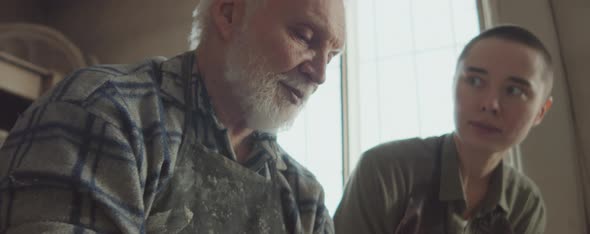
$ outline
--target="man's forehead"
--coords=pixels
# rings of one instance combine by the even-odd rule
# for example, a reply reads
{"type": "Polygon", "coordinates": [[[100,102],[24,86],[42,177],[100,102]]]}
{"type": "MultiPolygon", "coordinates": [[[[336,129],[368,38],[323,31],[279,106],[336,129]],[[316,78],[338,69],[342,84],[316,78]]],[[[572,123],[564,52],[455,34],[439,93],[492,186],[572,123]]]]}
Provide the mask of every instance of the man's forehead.
{"type": "Polygon", "coordinates": [[[318,30],[325,32],[330,37],[333,44],[339,48],[343,47],[346,33],[345,32],[345,12],[343,0],[267,0],[270,1],[276,1],[276,7],[281,9],[274,9],[277,10],[281,10],[295,18],[313,26],[318,30]]]}

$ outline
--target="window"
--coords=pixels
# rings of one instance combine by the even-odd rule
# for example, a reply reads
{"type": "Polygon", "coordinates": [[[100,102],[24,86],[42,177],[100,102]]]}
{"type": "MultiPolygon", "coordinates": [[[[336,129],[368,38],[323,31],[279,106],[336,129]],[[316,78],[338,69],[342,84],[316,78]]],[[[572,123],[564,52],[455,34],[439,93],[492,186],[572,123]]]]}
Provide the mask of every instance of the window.
{"type": "Polygon", "coordinates": [[[279,143],[302,164],[313,172],[325,188],[327,209],[333,214],[341,198],[343,187],[343,182],[353,168],[362,152],[382,142],[414,137],[425,137],[444,134],[453,130],[452,82],[456,58],[465,44],[480,31],[476,1],[470,0],[366,0],[362,1],[348,1],[348,32],[346,56],[333,62],[328,68],[326,81],[311,99],[290,130],[279,134],[279,143]]]}
{"type": "Polygon", "coordinates": [[[340,57],[334,59],[328,66],[326,70],[326,82],[312,95],[305,108],[299,115],[292,126],[288,131],[279,133],[278,137],[278,141],[281,146],[301,164],[305,166],[313,173],[324,188],[325,192],[325,203],[332,215],[341,198],[343,187],[343,160],[342,127],[341,78],[340,66],[342,61],[340,57]]]}

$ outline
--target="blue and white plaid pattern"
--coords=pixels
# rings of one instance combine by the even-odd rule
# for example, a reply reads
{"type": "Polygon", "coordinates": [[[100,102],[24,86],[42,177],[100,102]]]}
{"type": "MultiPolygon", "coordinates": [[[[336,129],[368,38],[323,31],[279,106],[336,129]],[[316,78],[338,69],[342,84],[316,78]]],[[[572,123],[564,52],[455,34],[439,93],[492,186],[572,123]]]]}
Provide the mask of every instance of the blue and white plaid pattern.
{"type": "MultiPolygon", "coordinates": [[[[19,119],[0,150],[0,233],[146,233],[146,221],[149,217],[154,198],[174,172],[174,167],[180,143],[184,135],[183,130],[186,112],[190,111],[197,120],[196,133],[201,144],[230,158],[235,159],[227,139],[226,130],[217,121],[210,105],[207,93],[198,74],[186,78],[181,75],[183,60],[193,57],[183,55],[167,60],[160,58],[149,59],[139,65],[114,65],[90,67],[76,71],[51,91],[33,104],[19,119]],[[194,106],[186,106],[185,98],[192,98],[194,106]],[[189,85],[197,91],[190,94],[186,92],[189,85]]],[[[313,175],[284,152],[277,144],[275,136],[258,133],[258,140],[271,142],[273,152],[261,151],[243,166],[263,174],[268,166],[267,159],[274,158],[280,171],[281,193],[286,228],[292,233],[333,233],[333,225],[323,202],[323,190],[313,175]]]]}

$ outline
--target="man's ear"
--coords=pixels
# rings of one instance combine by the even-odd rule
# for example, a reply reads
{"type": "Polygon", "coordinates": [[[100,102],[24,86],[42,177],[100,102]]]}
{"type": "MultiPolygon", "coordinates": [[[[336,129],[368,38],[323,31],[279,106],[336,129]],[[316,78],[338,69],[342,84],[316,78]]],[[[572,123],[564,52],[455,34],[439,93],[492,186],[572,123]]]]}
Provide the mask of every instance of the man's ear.
{"type": "Polygon", "coordinates": [[[551,107],[553,102],[552,97],[553,96],[549,96],[543,105],[541,109],[535,118],[534,125],[535,126],[536,126],[541,123],[545,115],[551,107]]]}
{"type": "Polygon", "coordinates": [[[212,21],[212,25],[213,29],[219,36],[221,40],[225,41],[229,41],[236,34],[240,31],[244,24],[245,12],[244,0],[215,0],[210,10],[210,14],[212,21]]]}

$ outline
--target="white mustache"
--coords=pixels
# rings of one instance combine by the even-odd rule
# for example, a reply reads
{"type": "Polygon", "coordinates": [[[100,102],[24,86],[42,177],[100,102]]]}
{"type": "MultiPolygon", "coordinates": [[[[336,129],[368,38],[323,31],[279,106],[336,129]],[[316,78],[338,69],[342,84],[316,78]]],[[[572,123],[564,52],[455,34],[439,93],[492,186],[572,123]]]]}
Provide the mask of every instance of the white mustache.
{"type": "Polygon", "coordinates": [[[281,75],[279,82],[282,82],[286,84],[292,88],[296,89],[303,94],[304,99],[306,99],[310,96],[317,90],[318,86],[317,84],[307,81],[307,78],[301,76],[295,75],[281,75]]]}

